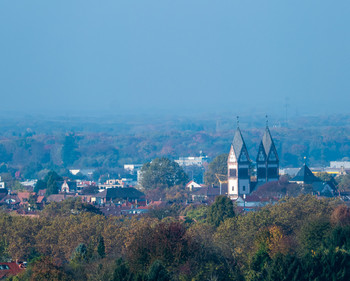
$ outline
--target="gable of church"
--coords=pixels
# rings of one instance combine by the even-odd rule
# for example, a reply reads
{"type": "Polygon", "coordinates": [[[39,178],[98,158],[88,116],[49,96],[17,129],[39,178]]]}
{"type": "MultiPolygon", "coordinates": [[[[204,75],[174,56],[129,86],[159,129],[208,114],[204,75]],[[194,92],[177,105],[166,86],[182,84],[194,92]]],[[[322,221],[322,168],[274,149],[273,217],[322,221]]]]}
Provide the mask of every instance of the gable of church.
{"type": "Polygon", "coordinates": [[[242,162],[248,162],[250,161],[248,153],[247,148],[246,149],[245,145],[241,151],[240,158],[239,156],[239,160],[240,164],[242,162]]]}
{"type": "Polygon", "coordinates": [[[266,160],[266,155],[263,144],[262,143],[261,141],[259,148],[257,159],[257,162],[265,162],[266,160]]]}
{"type": "Polygon", "coordinates": [[[235,163],[233,162],[237,162],[237,158],[235,154],[235,152],[232,145],[231,146],[230,152],[228,158],[228,162],[235,163]]]}
{"type": "Polygon", "coordinates": [[[278,157],[277,152],[274,146],[273,146],[271,150],[270,151],[268,159],[268,161],[272,161],[274,162],[278,161],[278,157]]]}

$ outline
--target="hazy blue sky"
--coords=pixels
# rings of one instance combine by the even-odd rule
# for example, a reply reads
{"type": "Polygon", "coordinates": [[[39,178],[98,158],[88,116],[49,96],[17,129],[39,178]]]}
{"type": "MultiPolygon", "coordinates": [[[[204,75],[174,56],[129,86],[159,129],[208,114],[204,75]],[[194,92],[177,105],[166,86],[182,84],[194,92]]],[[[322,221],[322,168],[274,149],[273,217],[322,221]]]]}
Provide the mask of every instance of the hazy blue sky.
{"type": "Polygon", "coordinates": [[[0,0],[0,90],[2,110],[18,111],[75,112],[85,111],[112,112],[187,112],[192,109],[197,112],[275,112],[284,107],[288,96],[290,113],[323,113],[348,112],[350,101],[350,1],[260,0],[253,1],[245,0],[214,1],[190,0],[90,1],[86,0],[28,1],[0,0]]]}

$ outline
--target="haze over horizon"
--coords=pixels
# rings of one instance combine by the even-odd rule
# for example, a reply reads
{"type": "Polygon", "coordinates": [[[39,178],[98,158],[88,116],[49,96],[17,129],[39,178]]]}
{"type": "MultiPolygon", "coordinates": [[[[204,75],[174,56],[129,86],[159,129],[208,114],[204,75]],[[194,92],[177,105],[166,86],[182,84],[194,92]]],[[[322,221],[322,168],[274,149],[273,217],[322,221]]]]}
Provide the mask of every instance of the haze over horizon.
{"type": "Polygon", "coordinates": [[[1,39],[0,90],[2,110],[29,113],[75,113],[98,112],[108,114],[117,112],[135,114],[160,113],[158,114],[229,112],[236,114],[259,113],[284,114],[287,103],[289,114],[322,114],[347,113],[350,100],[350,52],[350,1],[344,1],[219,1],[129,1],[36,1],[0,1],[0,33],[1,39]]]}

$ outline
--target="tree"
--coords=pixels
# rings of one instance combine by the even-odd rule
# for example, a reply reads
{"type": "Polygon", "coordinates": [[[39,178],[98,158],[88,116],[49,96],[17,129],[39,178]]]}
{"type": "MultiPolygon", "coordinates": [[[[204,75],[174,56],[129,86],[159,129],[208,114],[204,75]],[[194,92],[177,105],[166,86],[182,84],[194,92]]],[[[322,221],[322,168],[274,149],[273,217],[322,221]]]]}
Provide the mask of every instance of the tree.
{"type": "Polygon", "coordinates": [[[53,194],[58,194],[59,190],[59,187],[58,182],[63,180],[62,179],[55,171],[50,171],[45,178],[47,190],[46,191],[46,196],[53,194]]]}
{"type": "Polygon", "coordinates": [[[334,179],[334,176],[333,175],[326,172],[321,172],[317,174],[317,178],[318,178],[322,181],[327,182],[331,182],[335,184],[336,186],[336,183],[334,179]]]}
{"type": "Polygon", "coordinates": [[[220,196],[216,197],[215,202],[210,206],[208,210],[207,221],[211,224],[217,227],[221,224],[220,223],[224,221],[225,219],[234,217],[233,203],[232,202],[228,197],[224,196],[220,196]]]}
{"type": "Polygon", "coordinates": [[[190,240],[186,233],[186,228],[181,222],[172,222],[168,223],[162,222],[151,226],[149,222],[144,221],[144,225],[140,226],[131,233],[130,234],[127,243],[126,254],[130,267],[133,272],[138,272],[146,270],[151,263],[156,260],[160,260],[166,268],[170,267],[175,268],[187,262],[190,257],[191,249],[189,248],[190,240]]]}
{"type": "Polygon", "coordinates": [[[153,262],[149,269],[148,276],[147,276],[148,281],[169,281],[170,279],[169,273],[168,272],[163,265],[160,260],[157,260],[153,262]]]}
{"type": "Polygon", "coordinates": [[[229,154],[226,153],[219,155],[209,164],[208,169],[205,173],[204,178],[205,184],[209,185],[214,184],[218,185],[219,184],[218,179],[217,179],[215,174],[219,174],[226,175],[227,173],[227,161],[228,155],[229,154]]]}
{"type": "Polygon", "coordinates": [[[342,227],[340,226],[335,227],[330,234],[327,240],[326,246],[327,245],[329,249],[330,248],[342,248],[348,251],[350,250],[350,225],[342,227]]]}
{"type": "Polygon", "coordinates": [[[277,253],[286,254],[290,251],[291,244],[289,239],[283,232],[281,228],[275,225],[273,225],[259,231],[256,238],[255,242],[257,246],[258,249],[264,249],[269,255],[272,259],[277,253]]]}
{"type": "Polygon", "coordinates": [[[305,220],[306,223],[302,227],[298,236],[301,247],[301,251],[304,251],[305,254],[310,252],[315,251],[320,248],[325,241],[325,239],[329,234],[331,230],[331,226],[328,220],[323,218],[319,219],[311,218],[310,221],[305,220]]]}
{"type": "Polygon", "coordinates": [[[47,188],[46,183],[44,180],[40,180],[40,178],[35,185],[34,188],[34,192],[38,193],[40,189],[41,190],[45,189],[47,188]]]}
{"type": "Polygon", "coordinates": [[[99,243],[97,248],[97,252],[100,258],[104,258],[106,254],[105,251],[105,247],[104,240],[103,236],[100,236],[99,243]]]}
{"type": "Polygon", "coordinates": [[[342,191],[346,191],[350,190],[350,175],[346,174],[348,175],[341,176],[339,179],[341,180],[339,180],[338,189],[342,191]]]}
{"type": "Polygon", "coordinates": [[[116,266],[112,277],[111,281],[129,281],[133,280],[133,274],[131,273],[128,265],[123,259],[119,258],[116,262],[116,266]]]}
{"type": "Polygon", "coordinates": [[[331,216],[331,221],[334,225],[338,225],[343,226],[350,225],[350,208],[349,208],[345,205],[341,205],[334,209],[331,216]]]}
{"type": "Polygon", "coordinates": [[[146,189],[153,189],[158,187],[167,188],[177,185],[183,185],[188,182],[188,177],[181,167],[175,162],[166,158],[157,158],[148,163],[144,164],[141,170],[142,177],[141,182],[142,187],[146,189]]]}
{"type": "Polygon", "coordinates": [[[87,262],[88,260],[88,253],[86,245],[84,243],[80,243],[73,252],[71,258],[71,263],[81,264],[87,262]]]}
{"type": "Polygon", "coordinates": [[[71,278],[64,272],[62,268],[54,264],[53,260],[51,258],[47,257],[42,257],[32,264],[28,270],[28,272],[32,274],[31,275],[29,280],[34,281],[48,280],[57,281],[71,280],[71,278]]]}
{"type": "Polygon", "coordinates": [[[65,167],[72,165],[78,158],[80,155],[80,154],[77,150],[78,146],[76,142],[76,138],[73,133],[70,133],[66,135],[63,145],[62,150],[62,155],[61,153],[63,163],[65,167]]]}

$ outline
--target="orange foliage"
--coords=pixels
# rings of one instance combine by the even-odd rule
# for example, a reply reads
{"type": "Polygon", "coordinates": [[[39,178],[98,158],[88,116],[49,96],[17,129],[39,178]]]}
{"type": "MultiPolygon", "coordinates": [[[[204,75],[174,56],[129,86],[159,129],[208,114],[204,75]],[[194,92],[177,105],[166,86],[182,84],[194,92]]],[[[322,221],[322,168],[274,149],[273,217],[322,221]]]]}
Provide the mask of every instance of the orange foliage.
{"type": "Polygon", "coordinates": [[[350,225],[350,208],[344,205],[341,205],[334,209],[333,213],[332,211],[331,220],[332,224],[337,225],[343,226],[350,225]]]}
{"type": "Polygon", "coordinates": [[[274,256],[278,253],[287,254],[290,250],[291,246],[291,242],[288,236],[285,235],[280,227],[273,225],[275,226],[271,226],[266,229],[262,230],[258,236],[257,241],[258,247],[265,247],[271,258],[272,257],[274,256]]]}

